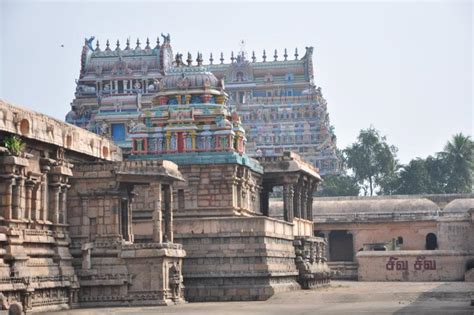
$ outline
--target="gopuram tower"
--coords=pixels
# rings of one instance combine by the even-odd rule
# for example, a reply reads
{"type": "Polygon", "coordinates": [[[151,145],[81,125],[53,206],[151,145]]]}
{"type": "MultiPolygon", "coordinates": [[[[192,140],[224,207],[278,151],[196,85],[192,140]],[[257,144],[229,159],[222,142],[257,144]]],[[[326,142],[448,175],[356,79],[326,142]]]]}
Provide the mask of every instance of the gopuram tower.
{"type": "MultiPolygon", "coordinates": [[[[226,85],[229,105],[238,112],[247,135],[247,151],[250,156],[279,156],[285,151],[296,152],[319,170],[322,175],[339,173],[340,162],[336,154],[336,137],[330,124],[326,101],[323,97],[321,88],[314,85],[313,47],[307,47],[304,55],[300,57],[297,48],[292,55],[286,49],[279,55],[276,49],[272,57],[265,52],[258,59],[254,51],[250,58],[243,50],[237,54],[231,53],[230,63],[225,61],[223,52],[216,58],[211,54],[205,66],[218,80],[223,79],[226,85]]],[[[153,107],[152,100],[165,73],[177,66],[177,61],[174,59],[169,35],[162,35],[163,42],[158,39],[154,45],[147,39],[143,44],[137,38],[136,45],[127,40],[124,46],[118,40],[114,45],[107,40],[105,45],[100,45],[98,39],[92,46],[93,38],[85,41],[81,56],[81,69],[71,110],[66,117],[66,121],[112,139],[120,146],[126,155],[132,150],[131,132],[139,116],[153,107]]],[[[202,67],[205,62],[202,55],[198,53],[197,63],[202,67]]],[[[187,57],[186,63],[193,60],[187,57]]]]}

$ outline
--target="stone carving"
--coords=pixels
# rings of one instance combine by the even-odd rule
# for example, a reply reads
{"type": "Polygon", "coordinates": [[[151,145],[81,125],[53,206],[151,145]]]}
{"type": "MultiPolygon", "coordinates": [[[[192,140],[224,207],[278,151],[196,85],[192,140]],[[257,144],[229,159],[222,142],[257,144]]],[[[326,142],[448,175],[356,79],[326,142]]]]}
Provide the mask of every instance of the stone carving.
{"type": "Polygon", "coordinates": [[[322,254],[326,245],[325,240],[320,238],[308,237],[302,237],[295,239],[294,243],[296,256],[296,263],[299,273],[299,282],[303,289],[307,289],[312,288],[317,286],[328,285],[330,280],[330,270],[322,254]]]}

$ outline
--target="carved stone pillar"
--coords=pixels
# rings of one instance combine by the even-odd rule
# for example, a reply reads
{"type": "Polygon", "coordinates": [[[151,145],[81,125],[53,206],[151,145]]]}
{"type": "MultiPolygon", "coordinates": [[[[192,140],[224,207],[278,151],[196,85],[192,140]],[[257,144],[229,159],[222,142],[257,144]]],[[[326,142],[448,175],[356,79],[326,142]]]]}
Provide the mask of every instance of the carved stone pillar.
{"type": "Polygon", "coordinates": [[[50,190],[49,197],[50,203],[49,205],[50,215],[49,217],[54,224],[58,224],[59,222],[59,217],[60,191],[60,187],[58,183],[50,185],[50,190]]]}
{"type": "Polygon", "coordinates": [[[43,158],[40,160],[41,172],[42,172],[40,192],[41,195],[40,200],[40,215],[38,216],[38,220],[47,221],[49,216],[48,211],[49,207],[48,202],[48,174],[51,168],[51,163],[52,165],[53,160],[47,158],[43,158]]]}
{"type": "Polygon", "coordinates": [[[43,174],[42,178],[41,189],[41,207],[40,209],[41,215],[40,219],[47,222],[48,218],[48,179],[47,174],[43,174]]]}
{"type": "Polygon", "coordinates": [[[21,219],[23,216],[22,212],[23,210],[21,199],[22,197],[22,192],[24,185],[24,179],[22,178],[17,178],[16,181],[14,188],[13,186],[12,201],[12,218],[15,219],[21,219]]]}
{"type": "Polygon", "coordinates": [[[242,196],[242,182],[239,180],[236,185],[237,193],[237,208],[239,208],[239,209],[243,207],[242,196]]]}
{"type": "Polygon", "coordinates": [[[4,192],[5,194],[3,197],[2,210],[3,210],[1,215],[6,219],[12,219],[12,207],[13,197],[12,199],[13,191],[13,185],[15,181],[12,177],[8,179],[4,180],[3,184],[5,188],[4,192]]]}
{"type": "Polygon", "coordinates": [[[308,220],[313,220],[313,193],[316,187],[317,183],[317,182],[313,180],[313,181],[309,187],[311,188],[308,190],[307,199],[307,216],[308,220]]]}
{"type": "Polygon", "coordinates": [[[300,205],[301,209],[300,211],[302,220],[303,219],[307,219],[307,199],[308,183],[305,181],[303,181],[301,185],[300,197],[301,199],[300,205]]]}
{"type": "Polygon", "coordinates": [[[153,190],[155,200],[154,204],[153,215],[152,221],[153,219],[153,241],[158,243],[162,243],[163,239],[162,222],[162,214],[161,203],[162,201],[161,186],[160,184],[156,184],[151,187],[153,190]]]}
{"type": "Polygon", "coordinates": [[[61,189],[60,198],[60,218],[59,222],[63,224],[67,224],[67,191],[68,187],[67,186],[63,186],[61,189]]]}
{"type": "Polygon", "coordinates": [[[165,241],[168,242],[173,242],[173,216],[172,209],[173,197],[172,186],[170,185],[163,185],[164,187],[164,194],[163,199],[164,197],[165,210],[164,208],[165,214],[165,241]]]}
{"type": "Polygon", "coordinates": [[[294,196],[293,200],[294,208],[294,216],[298,218],[301,218],[301,184],[299,181],[298,184],[294,185],[294,196]]]}
{"type": "Polygon", "coordinates": [[[294,185],[288,184],[283,187],[284,213],[284,220],[288,222],[293,222],[294,214],[294,202],[293,197],[294,193],[293,186],[294,185]]]}
{"type": "Polygon", "coordinates": [[[33,189],[35,185],[34,181],[28,180],[25,183],[25,212],[24,217],[29,220],[31,220],[33,216],[32,214],[33,198],[33,189]]]}
{"type": "Polygon", "coordinates": [[[41,197],[39,195],[41,187],[41,183],[35,182],[32,192],[32,198],[31,215],[31,219],[34,220],[41,220],[39,210],[41,208],[39,204],[39,201],[41,201],[41,197]]]}

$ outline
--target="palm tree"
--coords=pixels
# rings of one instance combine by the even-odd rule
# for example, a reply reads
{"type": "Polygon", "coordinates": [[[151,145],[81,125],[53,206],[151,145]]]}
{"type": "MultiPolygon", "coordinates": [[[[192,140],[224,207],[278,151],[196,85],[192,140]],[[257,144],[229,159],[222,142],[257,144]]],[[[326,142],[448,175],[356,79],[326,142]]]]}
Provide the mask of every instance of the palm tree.
{"type": "Polygon", "coordinates": [[[439,153],[439,156],[447,162],[449,169],[446,191],[448,193],[468,193],[472,191],[472,173],[474,169],[474,143],[469,136],[466,136],[460,133],[453,136],[452,140],[447,143],[444,148],[444,151],[439,153]]]}

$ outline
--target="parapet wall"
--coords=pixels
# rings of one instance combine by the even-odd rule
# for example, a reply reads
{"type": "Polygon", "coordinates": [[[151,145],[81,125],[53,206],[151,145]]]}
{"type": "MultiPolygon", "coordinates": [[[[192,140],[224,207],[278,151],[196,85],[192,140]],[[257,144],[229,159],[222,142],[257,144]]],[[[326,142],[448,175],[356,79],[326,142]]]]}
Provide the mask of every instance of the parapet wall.
{"type": "Polygon", "coordinates": [[[122,160],[122,154],[120,148],[110,140],[83,129],[55,119],[51,117],[23,108],[17,106],[0,99],[0,131],[16,134],[28,139],[35,140],[60,147],[97,158],[112,161],[117,161],[122,160]]]}

